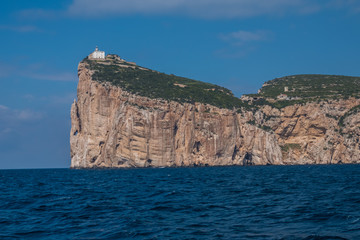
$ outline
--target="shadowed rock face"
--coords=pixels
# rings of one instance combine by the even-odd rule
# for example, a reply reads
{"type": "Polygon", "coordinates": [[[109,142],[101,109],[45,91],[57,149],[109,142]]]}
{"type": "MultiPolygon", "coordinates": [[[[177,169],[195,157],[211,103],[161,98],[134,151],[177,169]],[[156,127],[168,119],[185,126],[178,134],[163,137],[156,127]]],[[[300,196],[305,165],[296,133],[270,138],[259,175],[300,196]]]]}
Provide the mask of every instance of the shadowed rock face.
{"type": "Polygon", "coordinates": [[[81,61],[79,68],[78,100],[73,103],[71,109],[72,126],[70,135],[71,155],[71,168],[111,167],[115,168],[130,167],[164,167],[187,166],[241,165],[292,164],[345,163],[354,163],[360,161],[359,140],[360,114],[353,114],[344,119],[344,127],[340,130],[335,116],[341,116],[360,102],[354,99],[290,106],[280,110],[266,106],[254,113],[250,111],[238,112],[198,103],[192,104],[146,98],[129,93],[108,83],[102,83],[92,80],[92,71],[81,61]],[[271,130],[265,131],[258,126],[267,126],[271,130]],[[256,124],[248,124],[249,120],[256,124]]]}

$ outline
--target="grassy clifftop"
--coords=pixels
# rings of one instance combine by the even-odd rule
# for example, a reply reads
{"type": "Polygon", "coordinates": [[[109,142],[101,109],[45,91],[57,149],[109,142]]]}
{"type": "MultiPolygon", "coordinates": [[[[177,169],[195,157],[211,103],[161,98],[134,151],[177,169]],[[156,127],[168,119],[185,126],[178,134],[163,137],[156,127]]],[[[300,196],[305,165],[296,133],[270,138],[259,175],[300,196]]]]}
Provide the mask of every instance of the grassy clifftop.
{"type": "Polygon", "coordinates": [[[258,94],[250,94],[245,95],[256,100],[251,103],[255,106],[268,105],[278,108],[282,108],[290,105],[299,104],[304,104],[309,102],[333,99],[343,99],[351,97],[360,98],[360,77],[355,77],[335,75],[305,74],[307,75],[296,75],[273,79],[264,83],[258,94]]]}
{"type": "Polygon", "coordinates": [[[340,98],[349,97],[355,97],[360,96],[360,77],[353,77],[333,75],[296,75],[292,76],[288,76],[272,80],[265,83],[261,89],[259,95],[264,97],[271,98],[275,98],[281,94],[285,94],[290,97],[307,98],[331,98],[342,97],[340,98]],[[286,92],[285,90],[286,86],[288,88],[286,92]]]}
{"type": "Polygon", "coordinates": [[[116,55],[108,55],[105,60],[91,60],[87,58],[82,61],[87,63],[87,67],[94,71],[93,79],[100,82],[108,82],[125,90],[131,93],[150,98],[159,98],[172,101],[193,103],[198,102],[213,105],[221,108],[236,109],[243,107],[256,109],[262,105],[271,105],[269,106],[280,108],[299,103],[301,104],[313,101],[331,99],[354,97],[360,97],[360,77],[354,77],[331,75],[297,75],[278,78],[264,83],[258,94],[249,94],[248,96],[258,100],[252,101],[244,101],[234,96],[230,90],[220,86],[173,75],[162,73],[136,65],[135,63],[127,62],[116,55]]]}
{"type": "Polygon", "coordinates": [[[212,84],[173,75],[162,73],[138,66],[136,64],[127,62],[114,55],[110,55],[104,60],[94,60],[84,59],[83,62],[87,63],[88,68],[94,71],[93,79],[100,82],[108,82],[125,90],[131,93],[151,98],[160,98],[180,102],[187,102],[192,103],[197,102],[210,104],[222,108],[238,108],[247,105],[242,101],[233,95],[231,91],[223,87],[212,84]]]}

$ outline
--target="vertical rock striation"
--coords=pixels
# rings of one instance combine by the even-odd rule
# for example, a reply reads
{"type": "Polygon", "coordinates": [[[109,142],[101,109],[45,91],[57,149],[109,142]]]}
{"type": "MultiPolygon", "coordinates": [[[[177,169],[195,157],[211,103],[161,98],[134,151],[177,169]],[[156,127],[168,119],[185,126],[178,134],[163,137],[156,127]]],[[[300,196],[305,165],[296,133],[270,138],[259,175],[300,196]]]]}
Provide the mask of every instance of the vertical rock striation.
{"type": "Polygon", "coordinates": [[[72,126],[70,135],[71,155],[71,168],[94,168],[109,167],[113,168],[136,167],[160,167],[233,165],[304,164],[356,163],[360,161],[359,140],[360,112],[343,117],[343,127],[339,128],[338,119],[354,107],[360,104],[359,100],[350,99],[290,106],[280,110],[266,105],[256,112],[248,111],[238,112],[234,110],[223,109],[210,105],[198,103],[193,104],[153,99],[132,94],[107,82],[93,81],[93,71],[88,68],[86,62],[80,62],[78,69],[79,81],[76,101],[72,104],[71,111],[72,126]]]}
{"type": "Polygon", "coordinates": [[[92,80],[92,72],[87,68],[85,63],[79,63],[79,69],[78,100],[73,103],[71,109],[71,115],[72,125],[70,137],[71,149],[71,168],[111,167],[152,167],[193,166],[235,165],[252,164],[282,164],[281,150],[275,135],[247,123],[247,118],[233,111],[202,104],[184,104],[157,99],[152,99],[131,94],[108,83],[101,83],[92,80]]]}

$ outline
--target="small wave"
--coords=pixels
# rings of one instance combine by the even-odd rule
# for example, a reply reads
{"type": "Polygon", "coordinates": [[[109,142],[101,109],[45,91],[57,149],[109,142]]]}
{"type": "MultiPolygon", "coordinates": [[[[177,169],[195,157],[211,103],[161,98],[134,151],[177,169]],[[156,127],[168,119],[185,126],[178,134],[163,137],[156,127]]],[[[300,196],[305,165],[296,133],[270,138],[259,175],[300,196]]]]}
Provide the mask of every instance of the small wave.
{"type": "Polygon", "coordinates": [[[180,169],[141,169],[100,171],[44,170],[47,174],[41,174],[41,170],[24,172],[18,171],[5,172],[0,171],[0,175],[13,180],[0,182],[1,193],[0,198],[0,239],[160,239],[270,239],[299,240],[329,240],[360,239],[360,203],[356,196],[360,196],[360,165],[352,165],[339,168],[331,168],[331,175],[326,167],[290,166],[281,166],[248,168],[234,167],[222,168],[180,169]],[[330,175],[336,182],[328,180],[330,175]]]}
{"type": "Polygon", "coordinates": [[[307,237],[302,240],[347,240],[349,239],[337,236],[323,236],[315,235],[311,235],[307,237]]]}

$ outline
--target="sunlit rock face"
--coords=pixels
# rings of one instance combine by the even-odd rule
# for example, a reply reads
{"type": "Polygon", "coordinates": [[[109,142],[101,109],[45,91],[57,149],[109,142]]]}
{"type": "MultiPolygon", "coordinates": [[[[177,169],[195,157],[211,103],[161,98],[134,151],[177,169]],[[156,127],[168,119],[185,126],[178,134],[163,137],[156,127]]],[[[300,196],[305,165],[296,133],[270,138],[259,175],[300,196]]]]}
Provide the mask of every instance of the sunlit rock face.
{"type": "Polygon", "coordinates": [[[181,103],[159,99],[153,99],[132,94],[108,83],[101,83],[92,79],[93,71],[88,68],[86,62],[80,62],[78,69],[79,81],[76,101],[72,104],[71,111],[72,128],[70,134],[71,168],[88,168],[167,167],[190,166],[262,165],[353,163],[360,162],[359,140],[360,132],[360,112],[345,117],[340,128],[338,119],[360,103],[357,99],[340,100],[289,106],[280,110],[267,105],[256,111],[239,111],[224,109],[201,103],[181,103]]]}

